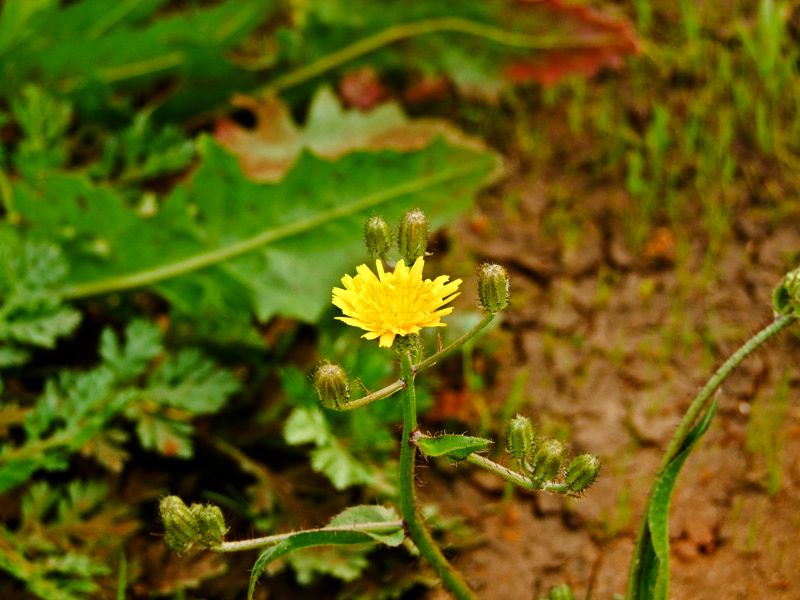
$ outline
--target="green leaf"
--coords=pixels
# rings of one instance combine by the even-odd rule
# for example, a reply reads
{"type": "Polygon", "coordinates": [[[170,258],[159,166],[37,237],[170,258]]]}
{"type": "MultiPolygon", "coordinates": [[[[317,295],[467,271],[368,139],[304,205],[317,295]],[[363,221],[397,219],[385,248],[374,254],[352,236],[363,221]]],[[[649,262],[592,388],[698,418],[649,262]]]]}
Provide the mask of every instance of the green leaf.
{"type": "Polygon", "coordinates": [[[686,438],[681,450],[670,463],[659,478],[654,483],[653,495],[648,516],[648,527],[641,554],[641,567],[637,584],[638,593],[636,597],[640,600],[667,600],[669,581],[669,538],[668,521],[670,501],[680,470],[699,439],[707,431],[716,408],[716,400],[686,438]]]}
{"type": "Polygon", "coordinates": [[[311,443],[321,446],[328,444],[333,437],[330,431],[329,427],[321,410],[315,406],[311,408],[300,408],[293,411],[287,420],[284,426],[284,438],[288,444],[297,445],[311,443]]]}
{"type": "Polygon", "coordinates": [[[23,363],[28,357],[26,346],[30,345],[48,348],[53,348],[58,337],[70,334],[77,326],[80,320],[80,313],[61,304],[61,298],[56,285],[66,275],[67,267],[61,252],[57,246],[46,243],[20,242],[12,235],[0,235],[0,367],[23,363]]]}
{"type": "Polygon", "coordinates": [[[152,322],[141,320],[135,320],[128,324],[125,333],[125,343],[122,347],[111,329],[104,329],[101,335],[100,354],[106,364],[116,371],[119,380],[125,381],[144,373],[148,363],[162,352],[161,333],[157,326],[152,322]]]}
{"type": "Polygon", "coordinates": [[[184,349],[174,356],[170,356],[154,374],[150,379],[145,393],[149,399],[161,405],[184,410],[191,414],[208,414],[216,412],[222,407],[231,395],[239,391],[240,384],[230,371],[218,368],[213,362],[207,359],[196,349],[184,349]]]}
{"type": "Polygon", "coordinates": [[[266,550],[259,556],[252,570],[248,591],[248,599],[252,599],[256,582],[268,564],[292,551],[317,546],[343,546],[379,542],[392,546],[398,546],[404,539],[402,524],[398,523],[398,516],[393,510],[377,506],[356,506],[348,509],[333,519],[326,528],[297,533],[266,550]]]}
{"type": "Polygon", "coordinates": [[[15,205],[31,234],[44,236],[61,244],[70,262],[68,297],[79,297],[138,287],[153,287],[182,311],[196,315],[222,310],[255,313],[261,321],[278,314],[315,322],[330,302],[330,288],[365,255],[358,234],[366,217],[380,210],[388,220],[396,220],[411,204],[425,210],[434,226],[439,226],[462,210],[498,165],[495,154],[438,138],[417,151],[354,151],[332,162],[302,151],[281,182],[261,184],[246,180],[235,158],[206,137],[199,144],[203,160],[189,186],[178,186],[156,215],[144,218],[126,206],[125,199],[111,188],[93,185],[83,176],[58,174],[35,183],[19,182],[14,185],[15,205]]]}
{"type": "Polygon", "coordinates": [[[491,441],[483,438],[460,435],[443,435],[435,437],[421,437],[416,440],[419,449],[427,456],[432,457],[445,456],[452,461],[458,461],[466,459],[469,454],[476,452],[483,452],[487,450],[491,441]]]}
{"type": "Polygon", "coordinates": [[[374,478],[371,470],[363,463],[357,460],[350,451],[341,446],[337,440],[325,446],[313,450],[310,455],[312,468],[316,471],[326,475],[336,489],[341,490],[354,485],[367,485],[372,483],[374,478]]]}

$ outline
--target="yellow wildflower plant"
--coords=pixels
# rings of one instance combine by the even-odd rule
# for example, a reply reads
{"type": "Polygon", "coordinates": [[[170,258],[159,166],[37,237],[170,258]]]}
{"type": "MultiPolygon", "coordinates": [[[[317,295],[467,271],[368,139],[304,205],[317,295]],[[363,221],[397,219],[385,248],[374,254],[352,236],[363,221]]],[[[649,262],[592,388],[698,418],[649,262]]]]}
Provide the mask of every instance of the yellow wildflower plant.
{"type": "Polygon", "coordinates": [[[418,333],[422,327],[445,327],[440,318],[452,313],[453,307],[441,308],[460,293],[456,291],[463,280],[457,279],[449,283],[449,277],[444,275],[433,280],[421,278],[425,260],[419,256],[409,270],[403,259],[398,262],[393,272],[385,272],[381,260],[376,261],[377,277],[365,263],[357,267],[357,276],[345,275],[341,281],[345,288],[333,288],[333,304],[342,310],[344,316],[336,318],[350,325],[368,331],[362,337],[369,339],[379,338],[379,347],[391,347],[396,336],[404,336],[418,333]]]}

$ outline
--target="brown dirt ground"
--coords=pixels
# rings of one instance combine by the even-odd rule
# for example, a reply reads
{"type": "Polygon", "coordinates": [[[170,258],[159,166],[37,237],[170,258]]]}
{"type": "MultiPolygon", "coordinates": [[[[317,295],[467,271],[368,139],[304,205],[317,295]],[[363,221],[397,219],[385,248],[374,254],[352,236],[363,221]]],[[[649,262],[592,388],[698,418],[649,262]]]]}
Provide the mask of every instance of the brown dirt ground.
{"type": "MultiPolygon", "coordinates": [[[[454,235],[455,266],[485,259],[508,265],[512,279],[512,304],[501,325],[505,333],[485,362],[494,382],[481,394],[495,412],[500,411],[517,375],[527,372],[524,402],[518,410],[540,424],[544,432],[566,431],[572,452],[599,454],[605,465],[598,482],[579,500],[518,491],[510,502],[502,502],[503,485],[469,467],[432,466],[422,470],[422,499],[437,503],[446,516],[462,516],[480,532],[482,542],[460,553],[455,561],[482,598],[493,600],[526,600],[546,596],[551,585],[568,582],[579,597],[608,598],[623,593],[636,530],[650,482],[675,427],[696,392],[713,372],[737,347],[771,319],[771,292],[800,246],[797,220],[771,221],[755,200],[739,202],[729,240],[703,276],[706,242],[697,224],[656,228],[640,252],[631,252],[624,240],[624,217],[630,206],[624,194],[589,187],[578,178],[541,174],[515,177],[489,197],[454,235]],[[581,200],[572,204],[572,217],[581,230],[578,244],[568,248],[561,231],[542,236],[543,226],[555,208],[551,189],[559,188],[581,200]]],[[[800,558],[795,549],[800,538],[800,375],[795,368],[799,346],[795,328],[748,358],[722,386],[712,426],[686,463],[673,496],[670,525],[672,555],[670,596],[674,598],[791,598],[800,590],[800,558]],[[746,447],[749,422],[774,398],[777,382],[787,376],[789,385],[786,411],[779,427],[760,436],[780,448],[780,489],[769,495],[765,456],[746,447]]],[[[448,597],[440,590],[429,593],[428,600],[448,597]]]]}

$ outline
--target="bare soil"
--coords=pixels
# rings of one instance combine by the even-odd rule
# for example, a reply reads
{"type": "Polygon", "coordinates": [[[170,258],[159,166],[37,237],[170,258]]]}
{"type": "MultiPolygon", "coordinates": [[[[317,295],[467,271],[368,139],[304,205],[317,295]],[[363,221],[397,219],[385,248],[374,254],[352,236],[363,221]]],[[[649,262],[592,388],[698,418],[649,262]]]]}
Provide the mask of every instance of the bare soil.
{"type": "MultiPolygon", "coordinates": [[[[450,516],[461,516],[480,533],[481,543],[461,552],[455,561],[483,599],[524,600],[546,596],[552,584],[571,583],[578,597],[609,598],[624,593],[635,534],[652,478],[673,431],[697,391],[725,358],[772,318],[771,292],[800,248],[800,230],[795,219],[773,219],[758,198],[743,193],[722,251],[709,262],[708,241],[698,222],[655,227],[641,249],[633,252],[625,239],[625,218],[634,209],[630,200],[614,189],[549,171],[516,176],[490,196],[454,235],[456,265],[490,259],[508,266],[512,279],[512,300],[492,355],[485,357],[487,379],[493,383],[480,396],[499,414],[517,378],[525,378],[524,401],[517,411],[531,417],[545,433],[564,432],[573,453],[599,454],[604,464],[599,480],[580,500],[517,491],[510,501],[503,501],[503,485],[467,467],[436,466],[423,472],[422,496],[450,516]],[[558,207],[553,188],[570,197],[570,226],[581,231],[568,243],[563,226],[543,234],[558,207]]],[[[710,429],[687,462],[674,493],[670,518],[672,598],[794,598],[800,588],[800,556],[796,549],[800,535],[800,376],[796,368],[799,347],[796,329],[784,333],[746,360],[718,391],[718,410],[710,429]],[[767,461],[759,446],[775,448],[780,465],[770,467],[778,489],[769,490],[767,461]],[[781,380],[786,403],[782,418],[777,410],[781,380]],[[766,413],[774,424],[756,432],[766,413]]],[[[428,594],[429,600],[448,597],[442,590],[428,594]]]]}

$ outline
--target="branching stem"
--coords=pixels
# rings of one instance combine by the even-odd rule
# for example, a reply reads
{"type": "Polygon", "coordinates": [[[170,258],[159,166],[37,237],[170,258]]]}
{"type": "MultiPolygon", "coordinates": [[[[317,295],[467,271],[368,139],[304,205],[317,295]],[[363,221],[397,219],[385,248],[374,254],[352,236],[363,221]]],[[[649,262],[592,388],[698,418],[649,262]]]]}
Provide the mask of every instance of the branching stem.
{"type": "Polygon", "coordinates": [[[429,563],[445,585],[458,600],[478,600],[461,575],[450,565],[433,539],[417,509],[415,489],[415,458],[417,449],[412,440],[412,436],[417,429],[416,402],[413,371],[410,352],[406,351],[401,353],[401,361],[402,377],[406,384],[403,402],[403,430],[401,444],[400,467],[400,498],[403,516],[409,534],[422,555],[429,563]]]}

